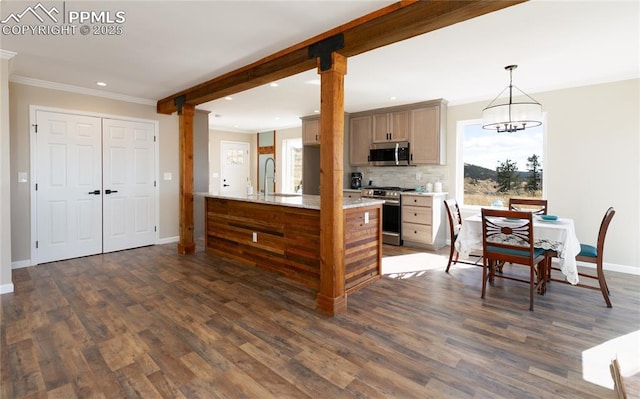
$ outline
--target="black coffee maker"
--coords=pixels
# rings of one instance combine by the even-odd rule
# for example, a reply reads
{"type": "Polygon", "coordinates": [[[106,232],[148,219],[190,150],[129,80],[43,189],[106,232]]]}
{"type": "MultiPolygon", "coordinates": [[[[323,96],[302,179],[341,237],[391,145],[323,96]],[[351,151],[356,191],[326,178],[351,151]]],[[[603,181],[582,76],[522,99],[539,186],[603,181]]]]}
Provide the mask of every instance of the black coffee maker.
{"type": "Polygon", "coordinates": [[[362,173],[358,172],[355,172],[351,174],[351,189],[361,189],[362,187],[362,181],[363,177],[362,173]]]}

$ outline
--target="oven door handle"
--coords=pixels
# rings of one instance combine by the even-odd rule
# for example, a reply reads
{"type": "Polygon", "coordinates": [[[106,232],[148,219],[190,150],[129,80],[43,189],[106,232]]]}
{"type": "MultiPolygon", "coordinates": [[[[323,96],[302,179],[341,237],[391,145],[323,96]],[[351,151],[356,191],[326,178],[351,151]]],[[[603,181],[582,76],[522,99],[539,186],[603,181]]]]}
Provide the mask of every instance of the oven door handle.
{"type": "Polygon", "coordinates": [[[400,201],[396,200],[385,200],[384,206],[385,205],[394,206],[398,206],[400,205],[400,201]]]}

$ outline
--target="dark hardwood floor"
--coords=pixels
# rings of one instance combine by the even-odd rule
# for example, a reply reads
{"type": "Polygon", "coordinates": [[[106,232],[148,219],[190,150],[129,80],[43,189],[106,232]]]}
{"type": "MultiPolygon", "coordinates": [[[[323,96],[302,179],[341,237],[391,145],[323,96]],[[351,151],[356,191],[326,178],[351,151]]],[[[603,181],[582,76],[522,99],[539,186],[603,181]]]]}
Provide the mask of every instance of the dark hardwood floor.
{"type": "MultiPolygon", "coordinates": [[[[177,256],[175,243],[71,260],[13,270],[15,293],[0,295],[1,397],[11,398],[444,398],[616,398],[614,391],[583,379],[583,354],[591,348],[640,329],[640,277],[607,272],[614,307],[608,310],[599,292],[551,283],[545,296],[536,296],[535,311],[528,311],[528,285],[501,279],[480,299],[481,267],[453,266],[450,275],[444,272],[448,247],[437,256],[430,256],[423,272],[395,273],[348,297],[348,312],[332,319],[315,311],[316,296],[307,288],[264,271],[201,252],[191,256],[177,256]]],[[[638,377],[626,379],[628,397],[640,397],[638,377]]],[[[415,253],[420,251],[384,246],[385,256],[415,253]]]]}

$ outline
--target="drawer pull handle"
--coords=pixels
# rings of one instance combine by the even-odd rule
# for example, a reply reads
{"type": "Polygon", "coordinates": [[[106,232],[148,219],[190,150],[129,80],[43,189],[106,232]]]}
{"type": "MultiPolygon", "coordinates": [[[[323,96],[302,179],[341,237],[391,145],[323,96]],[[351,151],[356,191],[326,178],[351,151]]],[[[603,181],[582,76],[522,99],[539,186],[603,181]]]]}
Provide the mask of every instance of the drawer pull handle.
{"type": "Polygon", "coordinates": [[[413,213],[415,214],[413,215],[417,217],[417,213],[413,213]]]}

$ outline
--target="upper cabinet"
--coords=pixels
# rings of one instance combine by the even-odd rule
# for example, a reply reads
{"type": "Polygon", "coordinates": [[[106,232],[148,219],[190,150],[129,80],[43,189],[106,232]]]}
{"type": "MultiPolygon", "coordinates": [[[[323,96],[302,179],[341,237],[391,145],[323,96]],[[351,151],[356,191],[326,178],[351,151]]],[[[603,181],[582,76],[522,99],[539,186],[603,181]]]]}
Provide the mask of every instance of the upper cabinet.
{"type": "Polygon", "coordinates": [[[409,140],[410,144],[411,158],[410,162],[413,164],[445,164],[446,146],[446,134],[444,126],[446,123],[446,102],[441,102],[437,104],[412,109],[410,117],[411,123],[411,131],[409,140]]]}
{"type": "Polygon", "coordinates": [[[302,137],[303,145],[319,145],[320,141],[319,116],[303,117],[302,120],[302,137]]]}
{"type": "Polygon", "coordinates": [[[363,116],[350,118],[349,152],[351,165],[360,166],[368,166],[369,150],[371,146],[372,130],[372,115],[365,115],[363,116]]]}
{"type": "Polygon", "coordinates": [[[427,164],[445,164],[446,146],[446,115],[447,103],[445,99],[434,100],[382,109],[369,110],[350,114],[350,164],[356,166],[368,166],[368,156],[372,143],[378,143],[398,141],[408,141],[411,153],[410,164],[414,165],[427,164]]]}
{"type": "Polygon", "coordinates": [[[409,137],[409,110],[399,110],[401,111],[378,113],[373,114],[373,142],[403,141],[407,141],[409,137]]]}

